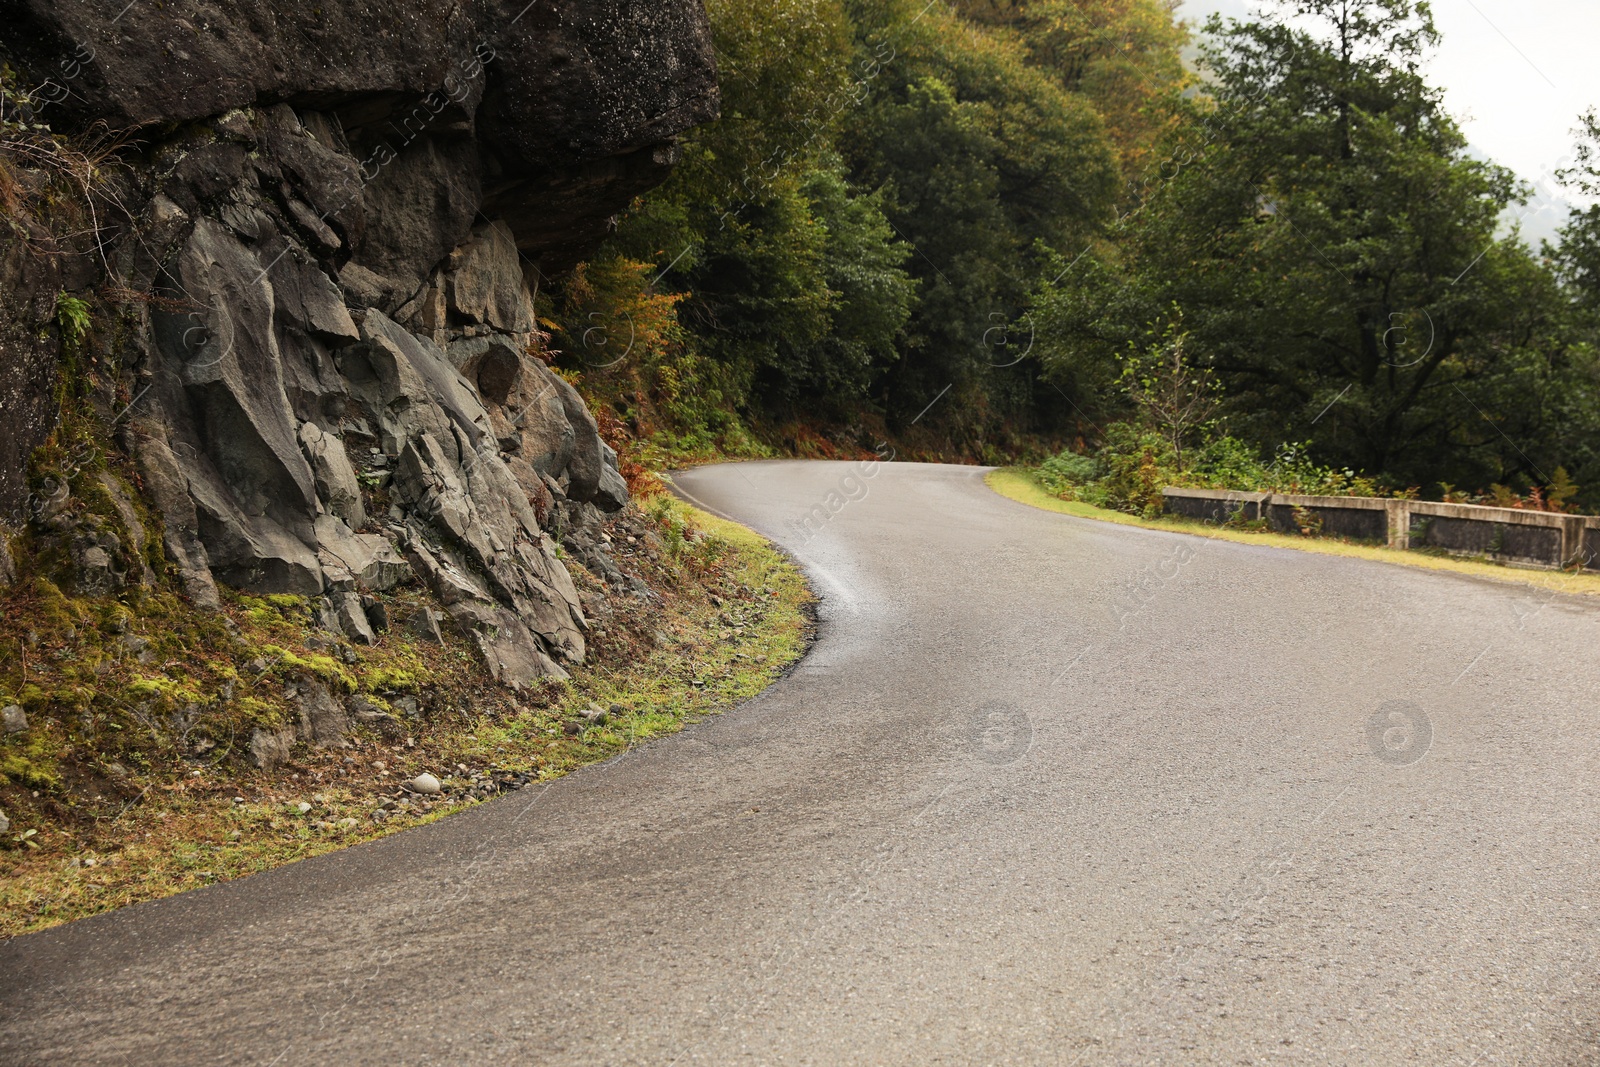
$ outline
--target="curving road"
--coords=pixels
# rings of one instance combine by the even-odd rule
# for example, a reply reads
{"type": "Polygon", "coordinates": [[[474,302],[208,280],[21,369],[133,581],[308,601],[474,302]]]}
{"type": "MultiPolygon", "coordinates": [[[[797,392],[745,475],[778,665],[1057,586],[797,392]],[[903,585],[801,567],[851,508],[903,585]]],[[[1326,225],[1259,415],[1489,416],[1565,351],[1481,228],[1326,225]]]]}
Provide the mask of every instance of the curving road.
{"type": "Polygon", "coordinates": [[[1100,524],[1032,510],[991,494],[975,468],[780,462],[707,467],[678,477],[682,492],[781,541],[806,565],[824,599],[822,639],[792,675],[740,709],[566,779],[367,846],[0,945],[0,1064],[301,1064],[1574,1064],[1600,1062],[1599,709],[1600,611],[1575,599],[1422,571],[1100,524]]]}

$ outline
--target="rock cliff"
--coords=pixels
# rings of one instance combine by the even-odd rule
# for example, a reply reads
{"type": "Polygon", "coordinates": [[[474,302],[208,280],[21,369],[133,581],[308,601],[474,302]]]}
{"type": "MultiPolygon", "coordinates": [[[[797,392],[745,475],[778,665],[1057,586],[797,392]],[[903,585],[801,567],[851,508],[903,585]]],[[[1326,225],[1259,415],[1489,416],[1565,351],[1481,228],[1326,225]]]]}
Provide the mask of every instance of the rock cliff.
{"type": "MultiPolygon", "coordinates": [[[[337,0],[238,7],[201,2],[115,4],[10,0],[0,4],[0,48],[27,81],[22,106],[59,130],[125,129],[113,218],[97,218],[92,243],[66,255],[16,221],[0,262],[8,287],[0,303],[0,425],[18,430],[0,456],[0,494],[65,561],[79,592],[110,592],[171,577],[199,608],[218,603],[218,587],[312,596],[325,626],[359,643],[373,640],[375,596],[403,582],[423,582],[503,683],[525,685],[583,659],[586,621],[555,539],[625,505],[628,490],[582,399],[548,364],[533,299],[541,283],[595,245],[614,213],[665,176],[676,158],[675,134],[716,114],[716,89],[705,16],[697,0],[560,0],[394,4],[337,0]],[[96,329],[110,425],[125,464],[110,463],[87,494],[77,470],[56,471],[24,494],[22,462],[56,419],[50,366],[61,331],[56,292],[75,288],[114,322],[96,329]]],[[[626,576],[586,546],[585,565],[626,588],[626,576]]]]}

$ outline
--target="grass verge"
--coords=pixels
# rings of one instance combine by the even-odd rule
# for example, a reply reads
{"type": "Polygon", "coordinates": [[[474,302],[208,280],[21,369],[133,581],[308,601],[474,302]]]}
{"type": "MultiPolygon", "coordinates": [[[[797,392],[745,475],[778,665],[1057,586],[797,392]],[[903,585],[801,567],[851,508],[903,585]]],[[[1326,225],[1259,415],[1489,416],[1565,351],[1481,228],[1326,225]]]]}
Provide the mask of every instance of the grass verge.
{"type": "Polygon", "coordinates": [[[1275,532],[1246,530],[1208,524],[1188,519],[1168,516],[1152,520],[1056,497],[1026,468],[998,468],[987,475],[985,481],[995,492],[1019,503],[1072,516],[1149,529],[1190,534],[1220,540],[1448,572],[1487,580],[1525,585],[1552,592],[1600,596],[1600,575],[1519,567],[1486,560],[1467,559],[1327,538],[1299,537],[1275,532]]]}
{"type": "MultiPolygon", "coordinates": [[[[361,725],[334,746],[297,745],[289,762],[268,773],[193,744],[120,750],[86,741],[81,720],[100,715],[104,725],[117,725],[94,693],[81,693],[83,709],[36,702],[28,732],[0,740],[0,757],[16,756],[29,770],[0,779],[0,799],[12,825],[0,839],[0,937],[9,937],[123,906],[254,873],[428,822],[503,792],[563,775],[745,701],[773,682],[803,655],[814,635],[813,599],[798,568],[755,532],[661,495],[612,522],[618,565],[643,578],[655,595],[647,600],[604,590],[588,572],[572,567],[591,619],[590,654],[569,680],[518,694],[491,684],[462,641],[429,647],[400,626],[346,667],[355,680],[378,674],[392,687],[398,673],[423,707],[404,723],[404,736],[361,725]],[[400,786],[424,771],[442,779],[443,794],[423,797],[400,786]]],[[[97,676],[103,689],[142,668],[123,637],[139,632],[138,650],[185,646],[193,685],[203,689],[261,642],[308,661],[322,641],[294,599],[235,598],[213,627],[234,633],[225,656],[215,635],[164,630],[161,612],[120,616],[102,635],[88,603],[52,598],[30,607],[25,590],[6,606],[5,634],[30,652],[29,674],[0,682],[73,692],[97,676]],[[74,618],[75,625],[45,629],[44,609],[74,618]]],[[[299,676],[265,669],[249,682],[257,714],[290,700],[299,676]]]]}

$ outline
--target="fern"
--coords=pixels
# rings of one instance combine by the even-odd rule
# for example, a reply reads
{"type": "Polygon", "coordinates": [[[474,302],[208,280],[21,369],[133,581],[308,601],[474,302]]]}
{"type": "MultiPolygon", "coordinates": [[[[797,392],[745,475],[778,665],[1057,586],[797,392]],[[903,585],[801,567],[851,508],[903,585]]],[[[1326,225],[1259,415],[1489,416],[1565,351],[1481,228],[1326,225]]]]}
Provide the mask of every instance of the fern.
{"type": "Polygon", "coordinates": [[[64,345],[70,349],[76,349],[87,335],[91,325],[90,306],[86,301],[70,296],[64,291],[58,294],[56,301],[56,319],[64,345]]]}

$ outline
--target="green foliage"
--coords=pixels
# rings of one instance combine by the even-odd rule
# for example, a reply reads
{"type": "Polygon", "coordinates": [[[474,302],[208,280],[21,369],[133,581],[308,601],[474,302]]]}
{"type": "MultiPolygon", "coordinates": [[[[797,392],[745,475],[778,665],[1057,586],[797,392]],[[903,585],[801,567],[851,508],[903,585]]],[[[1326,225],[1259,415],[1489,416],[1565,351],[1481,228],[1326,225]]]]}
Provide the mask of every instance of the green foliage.
{"type": "MultiPolygon", "coordinates": [[[[1278,0],[1256,17],[1208,22],[1197,74],[1180,57],[1189,35],[1163,0],[715,0],[708,5],[723,81],[723,117],[686,137],[682,162],[666,184],[631,207],[605,248],[544,301],[562,367],[617,421],[640,459],[669,461],[766,452],[760,436],[792,423],[845,427],[851,440],[885,432],[994,462],[1014,455],[1025,432],[1103,456],[1092,478],[1067,465],[1045,477],[1142,511],[1156,478],[1371,493],[1382,487],[1500,485],[1528,506],[1600,507],[1600,207],[1576,212],[1558,244],[1537,255],[1503,219],[1529,192],[1508,170],[1474,157],[1424,70],[1439,33],[1421,0],[1278,0]]],[[[1578,193],[1600,193],[1600,115],[1589,115],[1577,164],[1562,176],[1578,193]]]]}
{"type": "Polygon", "coordinates": [[[1060,496],[1065,496],[1069,490],[1076,490],[1092,483],[1104,474],[1103,464],[1097,459],[1067,450],[1045,460],[1036,470],[1041,482],[1046,488],[1060,496]]]}
{"type": "Polygon", "coordinates": [[[1034,472],[1042,485],[1059,497],[1151,518],[1163,513],[1162,488],[1177,487],[1314,495],[1379,496],[1383,490],[1378,484],[1347,469],[1335,469],[1313,463],[1304,444],[1285,445],[1268,464],[1251,445],[1225,434],[1210,437],[1189,452],[1181,468],[1170,436],[1123,420],[1107,426],[1101,450],[1093,457],[1065,451],[1044,461],[1034,472]]]}
{"type": "Polygon", "coordinates": [[[1032,64],[1052,76],[1067,90],[1084,96],[1105,119],[1108,135],[1115,146],[1124,178],[1131,180],[1149,168],[1161,137],[1169,130],[1173,115],[1170,101],[1192,81],[1179,52],[1189,39],[1186,28],[1173,20],[1171,5],[1159,0],[964,0],[957,6],[965,16],[984,25],[1008,28],[1022,43],[1032,64]]]}
{"type": "Polygon", "coordinates": [[[996,423],[1027,424],[1038,411],[1031,351],[1034,331],[1023,319],[1037,248],[1079,245],[1110,218],[1116,187],[1115,154],[1102,120],[1090,102],[1032,63],[1026,47],[1010,35],[984,32],[951,13],[930,9],[923,18],[897,6],[892,17],[868,29],[895,40],[899,53],[863,110],[860,133],[847,150],[864,183],[889,190],[889,220],[918,253],[907,265],[919,282],[919,301],[907,330],[903,359],[886,370],[879,394],[892,426],[914,417],[949,386],[959,399],[935,415],[967,437],[991,434],[996,423]]]}
{"type": "Polygon", "coordinates": [[[1579,492],[1580,486],[1573,482],[1566,468],[1558,466],[1553,473],[1551,482],[1544,495],[1551,510],[1560,511],[1565,510],[1579,492]]]}
{"type": "Polygon", "coordinates": [[[63,343],[69,350],[78,348],[88,334],[92,323],[89,304],[83,300],[62,292],[57,295],[55,310],[56,321],[61,333],[63,343]]]}
{"type": "Polygon", "coordinates": [[[1190,436],[1205,427],[1218,407],[1219,393],[1214,374],[1207,368],[1196,370],[1186,358],[1186,338],[1175,326],[1169,327],[1166,339],[1143,355],[1125,358],[1121,379],[1123,386],[1147,424],[1163,434],[1171,448],[1176,466],[1181,471],[1184,465],[1184,445],[1190,436]]]}
{"type": "Polygon", "coordinates": [[[1503,211],[1526,195],[1509,171],[1470,157],[1459,130],[1419,71],[1437,37],[1427,6],[1407,0],[1302,0],[1293,21],[1210,22],[1206,91],[1179,105],[1181,120],[1138,205],[1084,259],[1054,281],[1068,263],[1051,261],[1033,302],[1043,358],[1056,385],[1092,419],[1126,418],[1131,406],[1115,387],[1117,352],[1152,347],[1181,315],[1193,362],[1215,373],[1226,394],[1222,410],[1232,431],[1262,450],[1286,440],[1308,440],[1337,467],[1371,472],[1396,484],[1534,481],[1565,459],[1592,465],[1600,422],[1593,346],[1573,331],[1558,277],[1516,237],[1496,234],[1503,211]]]}
{"type": "Polygon", "coordinates": [[[1109,222],[1119,189],[1119,164],[1148,149],[1170,120],[1149,98],[1185,81],[1177,51],[1185,35],[1158,0],[1113,0],[1080,12],[1061,2],[1014,5],[1006,12],[950,9],[902,0],[714,0],[708,6],[722,76],[723,116],[687,136],[681,163],[665,185],[633,206],[606,247],[546,304],[563,367],[583,372],[585,391],[614,405],[641,446],[680,456],[705,447],[759,450],[743,429],[794,421],[856,426],[865,417],[957,439],[970,455],[992,454],[998,429],[1056,417],[1054,404],[1041,402],[1025,312],[1037,264],[1056,246],[1077,246],[1109,222]],[[633,349],[633,371],[599,367],[582,342],[643,294],[671,298],[663,345],[633,349]],[[930,401],[946,392],[950,400],[919,420],[930,401]]]}

